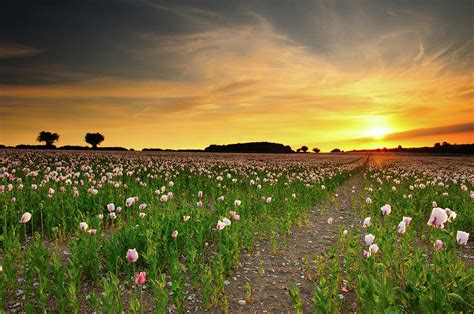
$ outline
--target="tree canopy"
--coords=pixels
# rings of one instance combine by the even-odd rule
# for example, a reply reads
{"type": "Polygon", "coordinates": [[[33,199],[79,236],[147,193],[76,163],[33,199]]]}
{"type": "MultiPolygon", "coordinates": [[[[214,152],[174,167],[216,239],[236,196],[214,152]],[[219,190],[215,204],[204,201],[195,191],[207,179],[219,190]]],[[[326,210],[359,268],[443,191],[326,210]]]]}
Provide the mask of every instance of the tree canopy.
{"type": "Polygon", "coordinates": [[[302,152],[306,153],[308,149],[308,147],[306,146],[302,146],[302,147],[297,149],[297,152],[302,152]]]}
{"type": "Polygon", "coordinates": [[[59,140],[60,136],[59,134],[46,131],[41,131],[38,136],[37,139],[38,142],[45,142],[47,147],[54,147],[53,143],[59,140]]]}
{"type": "Polygon", "coordinates": [[[85,136],[85,140],[88,144],[92,145],[93,148],[97,148],[97,147],[100,143],[104,141],[105,137],[102,134],[98,133],[87,133],[85,136]]]}

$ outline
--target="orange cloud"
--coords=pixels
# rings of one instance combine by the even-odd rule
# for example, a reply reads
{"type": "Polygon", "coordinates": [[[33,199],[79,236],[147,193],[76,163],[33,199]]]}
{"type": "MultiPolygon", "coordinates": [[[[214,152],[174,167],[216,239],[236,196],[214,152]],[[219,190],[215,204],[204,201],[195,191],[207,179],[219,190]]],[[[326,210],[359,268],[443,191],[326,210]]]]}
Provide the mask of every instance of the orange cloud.
{"type": "Polygon", "coordinates": [[[383,139],[390,141],[411,138],[423,137],[437,135],[443,135],[461,133],[469,132],[472,134],[474,131],[474,123],[465,123],[467,124],[462,124],[446,126],[437,127],[429,128],[423,128],[406,131],[394,133],[390,134],[383,139]]]}

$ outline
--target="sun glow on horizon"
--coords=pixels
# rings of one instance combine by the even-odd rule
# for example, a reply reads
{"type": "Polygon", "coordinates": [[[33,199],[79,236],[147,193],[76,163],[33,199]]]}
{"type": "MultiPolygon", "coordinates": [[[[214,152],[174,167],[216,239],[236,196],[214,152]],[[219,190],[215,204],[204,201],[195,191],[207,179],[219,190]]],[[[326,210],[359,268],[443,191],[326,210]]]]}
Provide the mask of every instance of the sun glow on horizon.
{"type": "Polygon", "coordinates": [[[390,132],[387,128],[381,127],[376,128],[372,129],[365,134],[369,137],[371,137],[377,139],[383,139],[385,135],[389,134],[390,132]]]}
{"type": "Polygon", "coordinates": [[[395,128],[391,126],[394,124],[389,115],[369,115],[364,118],[367,129],[361,133],[361,135],[374,140],[382,140],[387,135],[391,133],[395,132],[395,128]]]}

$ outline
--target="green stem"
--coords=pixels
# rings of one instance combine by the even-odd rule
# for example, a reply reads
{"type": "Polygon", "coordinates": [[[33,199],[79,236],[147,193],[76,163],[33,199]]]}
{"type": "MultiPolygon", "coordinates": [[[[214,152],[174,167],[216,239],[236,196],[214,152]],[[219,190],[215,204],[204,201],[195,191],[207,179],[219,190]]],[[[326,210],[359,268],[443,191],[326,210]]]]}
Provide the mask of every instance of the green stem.
{"type": "Polygon", "coordinates": [[[7,207],[6,205],[2,208],[4,208],[4,228],[3,232],[5,239],[7,235],[7,226],[8,228],[7,219],[7,207]]]}
{"type": "Polygon", "coordinates": [[[135,281],[136,277],[136,266],[134,262],[133,265],[133,281],[135,289],[134,288],[136,294],[136,285],[135,281]]]}
{"type": "Polygon", "coordinates": [[[144,287],[140,286],[140,312],[143,313],[144,313],[143,306],[143,299],[142,292],[143,288],[144,287]]]}
{"type": "Polygon", "coordinates": [[[40,208],[40,212],[41,228],[42,238],[44,238],[44,234],[43,219],[43,207],[41,204],[40,208]]]}
{"type": "Polygon", "coordinates": [[[32,211],[31,221],[32,229],[32,237],[34,234],[34,229],[35,231],[34,227],[34,223],[35,219],[33,218],[35,218],[34,211],[32,211]]]}
{"type": "Polygon", "coordinates": [[[175,245],[176,257],[179,258],[178,249],[177,242],[177,238],[174,238],[175,245]]]}

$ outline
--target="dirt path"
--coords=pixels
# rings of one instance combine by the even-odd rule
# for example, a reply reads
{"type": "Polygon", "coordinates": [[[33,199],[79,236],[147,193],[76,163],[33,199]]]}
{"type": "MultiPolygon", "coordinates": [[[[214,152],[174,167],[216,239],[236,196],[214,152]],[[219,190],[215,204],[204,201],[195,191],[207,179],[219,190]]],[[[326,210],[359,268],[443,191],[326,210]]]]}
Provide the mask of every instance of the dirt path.
{"type": "Polygon", "coordinates": [[[255,251],[251,254],[243,254],[241,260],[241,268],[230,279],[225,289],[228,300],[230,313],[283,313],[294,312],[292,301],[287,290],[293,283],[299,287],[304,312],[309,313],[313,312],[312,298],[314,283],[306,278],[307,261],[314,266],[313,259],[334,243],[340,235],[340,227],[349,228],[354,224],[353,200],[355,202],[362,186],[363,174],[363,168],[358,173],[347,180],[344,184],[339,187],[337,192],[338,196],[320,207],[313,207],[309,213],[308,225],[293,228],[292,234],[287,238],[286,245],[280,247],[276,254],[272,254],[272,246],[270,242],[257,242],[255,251]],[[251,286],[251,303],[246,302],[246,284],[251,286]],[[330,218],[334,219],[332,223],[327,223],[330,218]]]}

